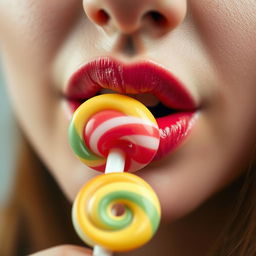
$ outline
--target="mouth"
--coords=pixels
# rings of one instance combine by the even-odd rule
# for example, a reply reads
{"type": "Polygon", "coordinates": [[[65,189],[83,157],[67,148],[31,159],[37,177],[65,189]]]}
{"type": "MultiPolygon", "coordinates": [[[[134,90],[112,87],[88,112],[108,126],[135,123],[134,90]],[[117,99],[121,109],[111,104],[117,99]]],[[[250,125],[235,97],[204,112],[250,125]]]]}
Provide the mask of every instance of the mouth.
{"type": "Polygon", "coordinates": [[[198,108],[192,97],[181,82],[167,70],[151,62],[143,62],[126,65],[108,57],[104,57],[88,63],[77,70],[70,78],[63,94],[70,107],[72,113],[85,101],[90,98],[99,94],[108,93],[118,93],[127,95],[137,99],[147,106],[156,119],[160,130],[160,145],[154,160],[159,160],[174,151],[188,136],[195,122],[195,119],[198,108]]]}

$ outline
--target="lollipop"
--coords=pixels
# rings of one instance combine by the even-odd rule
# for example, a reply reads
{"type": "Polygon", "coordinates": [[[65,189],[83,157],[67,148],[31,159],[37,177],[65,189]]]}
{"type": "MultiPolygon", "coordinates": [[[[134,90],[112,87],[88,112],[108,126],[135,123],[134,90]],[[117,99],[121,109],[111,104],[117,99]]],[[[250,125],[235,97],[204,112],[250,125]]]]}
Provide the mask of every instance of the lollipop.
{"type": "Polygon", "coordinates": [[[147,108],[137,100],[123,95],[111,94],[106,94],[92,98],[81,105],[74,114],[71,123],[69,131],[70,144],[75,153],[83,163],[96,170],[104,172],[108,155],[111,150],[118,148],[125,153],[125,171],[133,172],[142,168],[151,162],[157,151],[159,144],[159,130],[155,118],[147,108]]]}
{"type": "Polygon", "coordinates": [[[105,175],[101,175],[88,182],[81,190],[77,196],[73,206],[72,215],[73,223],[78,234],[83,241],[92,246],[98,246],[113,251],[128,251],[141,246],[150,240],[156,231],[160,220],[160,205],[157,197],[152,188],[140,178],[130,173],[110,173],[127,171],[132,172],[140,169],[152,161],[157,151],[159,144],[159,130],[155,119],[148,109],[135,99],[123,95],[111,94],[93,97],[81,105],[74,114],[69,129],[69,137],[71,146],[78,158],[89,167],[99,171],[105,171],[105,175]],[[116,216],[112,210],[116,204],[122,204],[125,212],[120,216],[116,216]]]}
{"type": "Polygon", "coordinates": [[[152,188],[144,181],[140,178],[130,173],[113,173],[105,175],[101,175],[95,178],[85,185],[79,193],[74,204],[72,216],[75,228],[81,239],[86,243],[92,246],[99,245],[109,250],[118,251],[126,251],[134,249],[144,244],[150,240],[156,231],[160,220],[160,207],[159,202],[152,188]],[[124,214],[120,216],[116,216],[112,211],[114,204],[123,204],[125,208],[124,214]]]}

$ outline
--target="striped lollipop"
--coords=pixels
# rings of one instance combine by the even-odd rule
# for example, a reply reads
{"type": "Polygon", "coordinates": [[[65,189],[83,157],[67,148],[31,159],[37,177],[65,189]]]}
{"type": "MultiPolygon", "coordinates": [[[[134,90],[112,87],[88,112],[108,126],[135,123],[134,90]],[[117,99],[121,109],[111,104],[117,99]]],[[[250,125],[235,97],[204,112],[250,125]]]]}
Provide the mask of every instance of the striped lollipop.
{"type": "Polygon", "coordinates": [[[70,126],[69,133],[70,143],[75,153],[79,158],[83,162],[88,166],[99,171],[104,171],[106,166],[106,160],[109,154],[112,149],[120,149],[125,155],[125,166],[124,170],[132,172],[140,169],[152,161],[157,151],[159,144],[159,130],[155,119],[148,109],[138,101],[127,96],[114,94],[106,94],[92,98],[81,105],[74,114],[70,126]]]}

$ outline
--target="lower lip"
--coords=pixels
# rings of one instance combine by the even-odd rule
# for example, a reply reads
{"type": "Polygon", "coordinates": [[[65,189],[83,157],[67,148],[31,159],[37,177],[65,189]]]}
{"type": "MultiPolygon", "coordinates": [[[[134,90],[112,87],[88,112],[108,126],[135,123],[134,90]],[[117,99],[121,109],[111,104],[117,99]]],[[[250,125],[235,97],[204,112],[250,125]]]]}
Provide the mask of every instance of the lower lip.
{"type": "Polygon", "coordinates": [[[180,113],[175,113],[168,116],[163,117],[159,118],[156,119],[159,127],[160,129],[160,144],[156,155],[154,159],[155,160],[159,160],[168,154],[169,154],[178,148],[178,147],[188,136],[194,125],[196,118],[196,112],[178,112],[180,113]]]}
{"type": "MultiPolygon", "coordinates": [[[[176,150],[188,136],[194,125],[197,115],[197,111],[191,111],[187,112],[180,112],[176,113],[160,118],[156,118],[156,120],[160,129],[160,144],[154,160],[155,161],[159,160],[176,150]]],[[[68,101],[69,107],[73,113],[80,106],[81,102],[72,101],[68,101]]]]}

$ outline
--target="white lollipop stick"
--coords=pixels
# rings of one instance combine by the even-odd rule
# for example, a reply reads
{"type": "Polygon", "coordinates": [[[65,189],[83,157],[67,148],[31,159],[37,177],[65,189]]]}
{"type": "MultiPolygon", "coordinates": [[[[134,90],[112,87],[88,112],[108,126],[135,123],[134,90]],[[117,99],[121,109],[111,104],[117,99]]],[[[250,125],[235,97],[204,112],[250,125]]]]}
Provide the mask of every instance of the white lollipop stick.
{"type": "MultiPolygon", "coordinates": [[[[109,154],[107,160],[106,165],[105,174],[110,173],[120,173],[124,171],[125,163],[125,155],[122,150],[118,149],[112,149],[109,154]]],[[[112,256],[112,252],[109,251],[100,246],[96,245],[93,250],[93,256],[112,256]]]]}
{"type": "Polygon", "coordinates": [[[112,252],[109,251],[105,249],[100,246],[96,245],[97,246],[94,246],[93,252],[93,256],[112,256],[112,252]]]}
{"type": "Polygon", "coordinates": [[[110,173],[120,173],[124,171],[125,163],[125,155],[122,150],[118,149],[112,149],[109,153],[106,164],[105,174],[110,173]]]}

